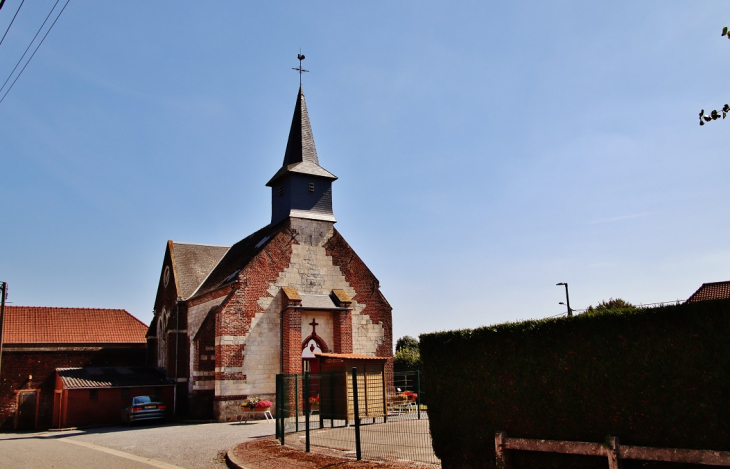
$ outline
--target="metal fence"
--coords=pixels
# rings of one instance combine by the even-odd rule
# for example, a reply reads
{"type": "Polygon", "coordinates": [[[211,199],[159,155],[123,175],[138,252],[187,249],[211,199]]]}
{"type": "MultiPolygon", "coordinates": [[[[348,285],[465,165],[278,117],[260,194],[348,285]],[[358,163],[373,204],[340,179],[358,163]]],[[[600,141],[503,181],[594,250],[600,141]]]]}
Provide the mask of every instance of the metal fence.
{"type": "Polygon", "coordinates": [[[390,461],[409,461],[421,464],[439,466],[439,461],[433,453],[426,406],[422,403],[420,389],[420,376],[418,372],[394,373],[392,382],[384,382],[383,377],[364,373],[354,368],[345,372],[321,374],[287,375],[277,375],[276,434],[282,443],[301,447],[308,452],[314,447],[335,449],[355,458],[390,461]]]}

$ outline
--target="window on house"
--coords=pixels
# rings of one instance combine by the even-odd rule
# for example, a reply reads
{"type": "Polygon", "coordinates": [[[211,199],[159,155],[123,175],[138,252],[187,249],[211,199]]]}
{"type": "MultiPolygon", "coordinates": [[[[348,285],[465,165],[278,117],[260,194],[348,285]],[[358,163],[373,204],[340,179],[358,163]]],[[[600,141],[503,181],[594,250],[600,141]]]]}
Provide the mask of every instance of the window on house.
{"type": "Polygon", "coordinates": [[[309,183],[309,190],[310,192],[314,192],[315,186],[315,184],[313,183],[309,183]]]}
{"type": "Polygon", "coordinates": [[[90,390],[90,401],[98,401],[98,390],[94,389],[90,390]]]}
{"type": "Polygon", "coordinates": [[[278,189],[278,195],[282,196],[284,194],[284,190],[283,186],[279,186],[278,189]]]}

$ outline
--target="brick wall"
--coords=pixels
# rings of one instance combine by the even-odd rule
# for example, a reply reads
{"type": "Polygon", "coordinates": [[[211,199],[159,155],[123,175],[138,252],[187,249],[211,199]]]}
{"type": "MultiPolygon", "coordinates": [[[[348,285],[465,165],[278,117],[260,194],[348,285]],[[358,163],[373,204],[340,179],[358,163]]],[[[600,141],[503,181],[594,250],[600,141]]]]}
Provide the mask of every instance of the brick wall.
{"type": "Polygon", "coordinates": [[[186,332],[178,333],[174,330],[167,333],[166,348],[166,353],[168,357],[165,368],[166,376],[171,379],[177,378],[182,379],[186,378],[189,374],[189,342],[186,332]]]}
{"type": "Polygon", "coordinates": [[[156,336],[148,336],[147,341],[146,366],[152,368],[156,368],[158,361],[158,355],[157,353],[158,349],[158,345],[156,336]]]}
{"type": "MultiPolygon", "coordinates": [[[[375,355],[381,357],[390,357],[386,365],[386,373],[392,377],[392,352],[393,348],[392,335],[392,308],[379,290],[379,282],[363,261],[357,255],[335,228],[334,233],[325,246],[328,256],[331,256],[333,264],[338,266],[343,275],[357,293],[351,296],[353,303],[364,304],[365,308],[355,313],[362,316],[367,316],[368,320],[359,323],[366,324],[369,320],[374,325],[382,327],[381,339],[375,348],[375,355]]],[[[354,343],[354,347],[362,347],[367,340],[367,335],[374,337],[370,331],[365,331],[366,338],[360,337],[361,344],[354,343]]],[[[353,337],[353,343],[357,341],[353,337]]],[[[359,352],[356,348],[353,352],[359,352]]]]}
{"type": "Polygon", "coordinates": [[[283,373],[288,374],[302,374],[302,368],[301,359],[302,351],[301,347],[302,339],[302,335],[301,330],[302,326],[301,315],[301,310],[290,308],[284,311],[283,320],[283,373]]]}
{"type": "Polygon", "coordinates": [[[187,388],[189,404],[189,414],[192,418],[201,419],[213,419],[213,413],[215,354],[215,314],[210,314],[202,323],[193,342],[193,364],[192,375],[187,388]]]}
{"type": "Polygon", "coordinates": [[[334,338],[333,349],[334,353],[353,353],[352,321],[352,315],[351,311],[341,311],[333,314],[333,331],[334,338]]]}
{"type": "MultiPolygon", "coordinates": [[[[217,319],[215,332],[216,350],[215,356],[216,398],[220,399],[226,396],[243,396],[261,394],[268,389],[255,388],[262,385],[272,388],[267,392],[273,392],[275,385],[272,378],[270,383],[251,379],[247,372],[246,362],[249,351],[248,339],[251,332],[257,327],[267,330],[266,354],[276,356],[279,340],[277,314],[268,314],[261,301],[262,297],[271,301],[276,293],[269,292],[270,286],[288,265],[291,257],[292,245],[298,244],[287,229],[277,233],[257,255],[253,257],[239,273],[235,291],[221,307],[216,315],[217,319]]],[[[270,367],[262,364],[256,371],[272,377],[279,371],[276,363],[269,363],[270,367]]],[[[260,350],[253,349],[254,355],[260,355],[260,350]]]]}
{"type": "Polygon", "coordinates": [[[311,334],[311,318],[320,323],[317,330],[327,336],[330,351],[341,353],[360,353],[391,358],[386,365],[386,372],[392,377],[392,326],[391,308],[380,292],[377,279],[329,222],[297,219],[290,219],[289,230],[280,230],[238,274],[236,283],[189,302],[190,326],[196,330],[189,335],[196,338],[190,351],[194,380],[190,383],[191,411],[195,412],[207,406],[218,420],[225,420],[235,414],[241,399],[250,396],[272,396],[275,391],[275,374],[283,369],[285,373],[301,373],[302,336],[311,334]],[[342,289],[352,298],[351,311],[334,312],[305,311],[289,308],[282,317],[282,310],[287,306],[280,289],[289,285],[302,294],[330,294],[333,289],[342,289]],[[214,352],[208,351],[212,337],[214,352]]]}
{"type": "Polygon", "coordinates": [[[48,428],[52,425],[53,409],[53,400],[56,368],[91,366],[139,366],[145,362],[145,345],[126,348],[112,348],[97,350],[77,351],[59,348],[52,351],[14,351],[9,348],[3,349],[2,364],[2,378],[0,382],[0,429],[6,431],[13,430],[16,410],[16,391],[24,389],[38,389],[40,393],[38,407],[38,428],[48,428]]]}

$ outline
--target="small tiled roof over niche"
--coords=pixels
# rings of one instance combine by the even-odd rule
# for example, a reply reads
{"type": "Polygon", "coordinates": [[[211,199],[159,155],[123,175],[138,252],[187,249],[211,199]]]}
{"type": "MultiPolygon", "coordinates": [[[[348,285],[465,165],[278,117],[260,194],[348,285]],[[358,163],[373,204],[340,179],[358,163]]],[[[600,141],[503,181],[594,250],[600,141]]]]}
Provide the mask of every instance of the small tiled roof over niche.
{"type": "Polygon", "coordinates": [[[4,322],[4,344],[104,344],[113,343],[136,344],[146,344],[146,336],[147,326],[125,310],[118,309],[71,308],[51,307],[6,306],[4,322]]]}

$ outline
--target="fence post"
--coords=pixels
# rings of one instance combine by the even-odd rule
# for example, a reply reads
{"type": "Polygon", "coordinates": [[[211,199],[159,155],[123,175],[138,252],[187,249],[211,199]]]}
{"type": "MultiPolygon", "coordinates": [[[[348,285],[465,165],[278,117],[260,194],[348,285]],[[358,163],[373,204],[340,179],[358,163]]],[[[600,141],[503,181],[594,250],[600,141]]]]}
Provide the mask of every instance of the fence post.
{"type": "Polygon", "coordinates": [[[299,375],[295,373],[294,377],[295,381],[295,391],[294,395],[295,403],[295,431],[299,433],[299,418],[298,414],[299,408],[299,375]]]}
{"type": "MultiPolygon", "coordinates": [[[[334,401],[330,394],[330,398],[328,404],[329,408],[328,410],[330,417],[330,428],[333,428],[334,416],[334,401]]],[[[334,384],[334,373],[329,373],[329,390],[335,389],[334,384]]],[[[320,414],[321,415],[323,410],[322,406],[322,402],[320,398],[320,414]]],[[[345,378],[346,383],[346,370],[343,371],[345,378]]],[[[320,421],[323,418],[320,416],[320,421]]],[[[322,426],[324,429],[324,424],[322,426]]]]}
{"type": "Polygon", "coordinates": [[[354,403],[355,435],[356,455],[357,461],[361,460],[361,452],[360,429],[359,406],[358,392],[357,379],[357,368],[353,366],[352,371],[353,399],[354,403]]]}
{"type": "Polygon", "coordinates": [[[278,440],[280,437],[280,411],[281,407],[280,403],[281,395],[281,374],[276,374],[275,385],[276,392],[275,399],[275,414],[276,420],[275,424],[276,434],[275,436],[278,440]]]}
{"type": "Polygon", "coordinates": [[[618,453],[619,441],[618,437],[610,436],[607,442],[608,443],[607,454],[609,466],[609,469],[621,469],[622,465],[618,458],[618,453]]]}
{"type": "Polygon", "coordinates": [[[416,386],[417,390],[416,394],[417,414],[419,421],[421,418],[421,396],[420,375],[420,370],[416,370],[416,386]]]}
{"type": "Polygon", "coordinates": [[[278,418],[277,421],[279,428],[279,434],[282,447],[285,443],[285,411],[284,406],[285,398],[284,393],[285,389],[285,382],[283,373],[282,375],[276,375],[281,377],[280,382],[279,391],[282,391],[277,393],[279,404],[277,407],[277,414],[278,418]]]}
{"type": "Polygon", "coordinates": [[[499,469],[510,469],[510,463],[508,455],[505,448],[505,441],[507,437],[506,432],[497,432],[495,436],[496,467],[499,469]]]}
{"type": "Polygon", "coordinates": [[[310,421],[311,405],[309,400],[310,396],[310,378],[311,374],[308,372],[304,372],[304,400],[305,422],[305,450],[308,454],[310,451],[310,421]]]}

